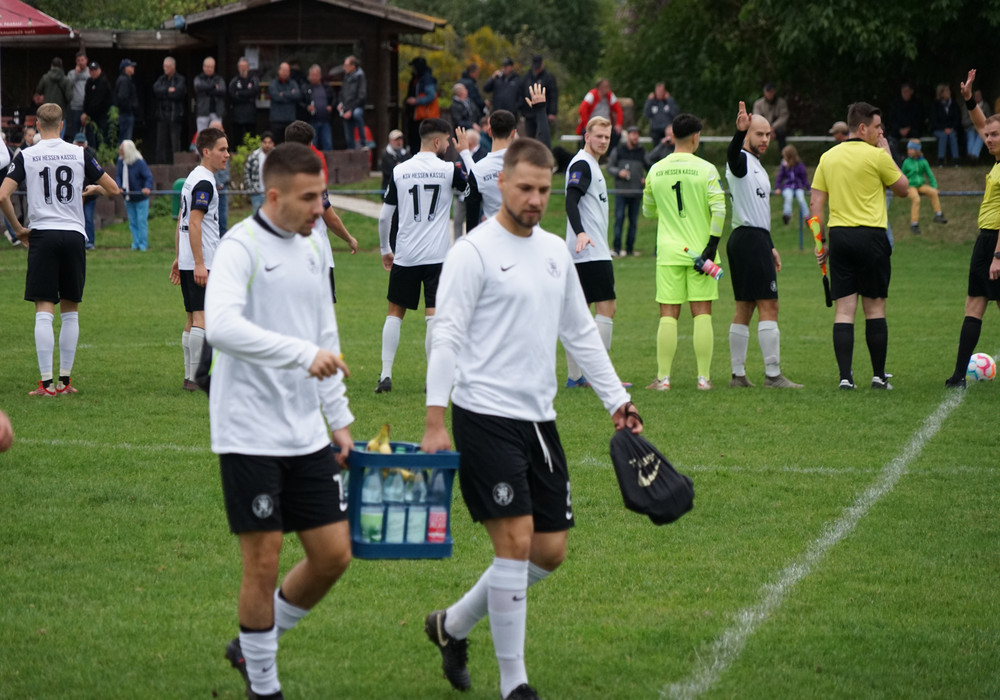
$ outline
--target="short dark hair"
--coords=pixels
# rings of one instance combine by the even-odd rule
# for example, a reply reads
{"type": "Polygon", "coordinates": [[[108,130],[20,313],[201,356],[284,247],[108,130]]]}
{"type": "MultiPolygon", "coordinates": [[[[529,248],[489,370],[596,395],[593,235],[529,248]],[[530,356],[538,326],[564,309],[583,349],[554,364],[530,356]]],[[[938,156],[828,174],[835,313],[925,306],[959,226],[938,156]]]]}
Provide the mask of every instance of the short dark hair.
{"type": "Polygon", "coordinates": [[[199,132],[196,139],[196,148],[199,158],[201,158],[205,149],[213,149],[218,141],[226,137],[225,132],[218,128],[208,127],[199,132]]]}
{"type": "Polygon", "coordinates": [[[59,57],[54,57],[52,60],[50,65],[54,67],[62,68],[63,67],[63,63],[61,58],[59,57]]]}
{"type": "Polygon", "coordinates": [[[428,135],[435,134],[451,135],[452,131],[451,126],[445,121],[439,118],[430,118],[422,120],[419,127],[419,136],[422,142],[428,135]]]}
{"type": "Polygon", "coordinates": [[[496,110],[489,115],[489,124],[493,138],[500,139],[508,139],[515,128],[517,124],[517,118],[510,112],[506,110],[496,110]]]}
{"type": "Polygon", "coordinates": [[[315,136],[315,128],[303,120],[296,120],[291,123],[285,128],[284,137],[285,141],[308,145],[312,142],[315,136]]]}
{"type": "Polygon", "coordinates": [[[264,138],[268,138],[272,140],[273,142],[274,138],[273,133],[269,130],[264,130],[260,136],[262,142],[264,138]]]}
{"type": "Polygon", "coordinates": [[[524,161],[534,166],[551,170],[555,165],[555,161],[549,148],[539,141],[531,138],[518,138],[509,146],[504,155],[503,162],[503,170],[508,171],[513,170],[519,162],[524,161]]]}
{"type": "Polygon", "coordinates": [[[262,178],[265,188],[271,186],[275,180],[300,174],[317,174],[322,176],[322,164],[318,156],[307,146],[299,143],[286,142],[275,147],[268,156],[262,169],[262,178]]]}
{"type": "Polygon", "coordinates": [[[861,124],[870,125],[875,115],[881,116],[883,112],[878,108],[865,102],[856,102],[848,106],[847,120],[848,128],[851,133],[855,133],[861,124]]]}
{"type": "Polygon", "coordinates": [[[694,134],[702,131],[703,126],[701,120],[697,117],[688,113],[682,113],[675,118],[672,124],[675,140],[684,139],[694,134]]]}

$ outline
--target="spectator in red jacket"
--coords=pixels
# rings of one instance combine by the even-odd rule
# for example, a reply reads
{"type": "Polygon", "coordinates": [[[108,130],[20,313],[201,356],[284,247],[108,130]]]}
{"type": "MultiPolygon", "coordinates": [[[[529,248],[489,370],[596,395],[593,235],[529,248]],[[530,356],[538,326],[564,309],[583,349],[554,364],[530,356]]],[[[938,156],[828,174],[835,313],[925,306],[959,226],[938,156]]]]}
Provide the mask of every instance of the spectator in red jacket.
{"type": "Polygon", "coordinates": [[[579,121],[576,130],[577,135],[582,135],[585,126],[592,117],[601,116],[610,120],[613,127],[609,152],[613,150],[619,140],[622,129],[624,116],[620,102],[611,90],[609,80],[602,78],[597,82],[596,87],[588,92],[583,99],[578,109],[579,121]]]}

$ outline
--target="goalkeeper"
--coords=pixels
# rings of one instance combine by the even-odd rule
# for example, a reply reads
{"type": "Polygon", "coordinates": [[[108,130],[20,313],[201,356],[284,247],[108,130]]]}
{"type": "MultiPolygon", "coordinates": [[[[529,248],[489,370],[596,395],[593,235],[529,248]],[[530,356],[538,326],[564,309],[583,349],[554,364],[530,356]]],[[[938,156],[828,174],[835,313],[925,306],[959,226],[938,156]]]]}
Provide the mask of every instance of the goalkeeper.
{"type": "Polygon", "coordinates": [[[691,114],[680,114],[673,122],[675,151],[653,165],[647,176],[643,197],[643,216],[657,219],[656,300],[660,306],[660,318],[657,336],[657,376],[647,389],[662,391],[670,389],[670,372],[677,345],[679,315],[682,304],[689,303],[693,321],[693,336],[698,375],[697,389],[711,390],[710,371],[714,342],[711,314],[712,301],[718,298],[718,281],[695,268],[685,248],[717,262],[717,249],[726,212],[725,197],[716,166],[694,155],[700,143],[701,121],[691,114]]]}

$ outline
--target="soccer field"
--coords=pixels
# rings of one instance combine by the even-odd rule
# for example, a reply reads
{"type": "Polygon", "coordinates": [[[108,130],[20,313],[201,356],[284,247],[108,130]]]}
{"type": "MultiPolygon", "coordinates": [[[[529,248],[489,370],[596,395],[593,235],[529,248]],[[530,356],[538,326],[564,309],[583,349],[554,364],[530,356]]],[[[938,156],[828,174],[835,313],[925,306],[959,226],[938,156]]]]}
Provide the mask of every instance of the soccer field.
{"type": "MultiPolygon", "coordinates": [[[[796,227],[781,227],[777,201],[774,237],[785,265],[779,276],[783,372],[803,390],[766,390],[754,321],[747,366],[754,389],[729,390],[728,328],[734,311],[728,277],[713,311],[715,391],[697,392],[690,314],[682,312],[670,393],[645,392],[656,370],[653,225],[645,221],[637,246],[645,255],[615,261],[619,305],[611,356],[646,422],[646,435],[695,483],[695,510],[662,529],[624,509],[607,453],[612,424],[590,389],[561,390],[555,402],[572,478],[576,520],[565,565],[530,593],[526,654],[529,677],[543,698],[984,698],[1000,696],[999,463],[995,425],[1000,383],[982,383],[956,394],[942,387],[954,363],[978,200],[947,200],[948,227],[926,226],[920,239],[905,233],[908,202],[893,202],[892,221],[898,232],[888,310],[891,392],[872,392],[862,319],[857,327],[854,366],[860,390],[840,393],[831,340],[832,319],[811,250],[798,251],[796,227]]],[[[182,299],[166,278],[173,255],[172,222],[159,220],[152,226],[150,253],[130,252],[125,225],[98,232],[98,250],[90,254],[72,396],[45,400],[25,395],[37,383],[32,306],[23,300],[25,252],[0,246],[0,308],[4,361],[0,366],[0,406],[10,414],[16,434],[13,450],[0,456],[0,698],[240,698],[244,685],[222,656],[237,628],[238,548],[226,525],[216,459],[209,450],[207,399],[181,390],[182,299]]],[[[454,557],[437,561],[355,561],[328,597],[283,641],[277,661],[288,698],[457,698],[440,673],[440,656],[423,635],[424,615],[457,599],[492,559],[486,532],[471,523],[456,488],[453,512],[454,557]]],[[[334,239],[340,325],[356,439],[368,439],[387,421],[396,440],[420,441],[424,420],[424,325],[414,312],[404,320],[392,394],[376,396],[387,274],[381,269],[374,221],[345,215],[363,250],[353,257],[334,239]]],[[[486,622],[470,635],[471,700],[496,698],[498,674],[486,622]]],[[[1000,347],[1000,321],[990,308],[978,350],[995,355],[1000,347]]],[[[544,226],[563,233],[562,198],[554,195],[544,226]]],[[[282,571],[303,554],[295,537],[288,537],[282,571]]]]}

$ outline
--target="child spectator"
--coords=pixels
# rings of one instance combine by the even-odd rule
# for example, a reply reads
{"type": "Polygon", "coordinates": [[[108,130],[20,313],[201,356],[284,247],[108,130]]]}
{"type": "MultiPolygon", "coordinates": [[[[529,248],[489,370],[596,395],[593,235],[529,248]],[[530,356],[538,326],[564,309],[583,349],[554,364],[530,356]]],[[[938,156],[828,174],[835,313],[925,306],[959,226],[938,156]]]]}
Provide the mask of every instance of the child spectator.
{"type": "Polygon", "coordinates": [[[920,235],[919,222],[920,194],[928,195],[935,211],[934,222],[946,225],[947,221],[941,210],[936,180],[930,168],[928,161],[922,156],[920,140],[910,140],[907,145],[907,152],[908,156],[902,163],[902,173],[908,178],[908,196],[911,202],[911,230],[914,235],[920,235]]]}
{"type": "Polygon", "coordinates": [[[810,189],[810,185],[806,168],[799,158],[796,148],[792,145],[787,145],[781,150],[782,160],[776,182],[775,193],[783,195],[783,210],[782,219],[786,226],[791,218],[793,197],[798,202],[802,219],[809,219],[809,205],[806,200],[805,193],[810,189]]]}

